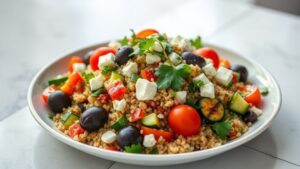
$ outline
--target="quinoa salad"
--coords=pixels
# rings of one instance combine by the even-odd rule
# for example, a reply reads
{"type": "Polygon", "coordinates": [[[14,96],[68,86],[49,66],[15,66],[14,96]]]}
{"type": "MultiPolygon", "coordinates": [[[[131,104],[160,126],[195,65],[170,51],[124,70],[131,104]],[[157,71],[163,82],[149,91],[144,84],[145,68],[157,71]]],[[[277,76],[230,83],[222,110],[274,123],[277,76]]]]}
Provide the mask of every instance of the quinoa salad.
{"type": "Polygon", "coordinates": [[[230,61],[218,54],[216,50],[203,46],[200,35],[190,40],[180,36],[170,37],[153,29],[146,29],[136,33],[131,29],[131,36],[126,36],[121,40],[111,42],[106,46],[102,46],[83,55],[70,57],[69,64],[65,66],[69,71],[48,80],[47,86],[41,95],[45,104],[50,111],[49,117],[58,129],[72,139],[98,148],[127,153],[160,154],[172,154],[199,151],[219,146],[242,136],[258,119],[263,112],[261,108],[263,98],[268,92],[267,88],[260,88],[248,80],[248,69],[242,65],[231,65],[230,61]]]}

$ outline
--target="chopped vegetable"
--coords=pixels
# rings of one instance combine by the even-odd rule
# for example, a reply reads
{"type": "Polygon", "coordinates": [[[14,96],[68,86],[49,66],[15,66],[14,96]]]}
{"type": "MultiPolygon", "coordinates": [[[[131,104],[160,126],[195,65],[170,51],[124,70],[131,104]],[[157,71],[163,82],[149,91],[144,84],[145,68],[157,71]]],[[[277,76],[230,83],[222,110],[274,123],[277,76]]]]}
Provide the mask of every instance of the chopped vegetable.
{"type": "Polygon", "coordinates": [[[140,79],[139,75],[135,74],[131,74],[130,79],[132,82],[136,82],[138,79],[139,77],[140,79]]]}
{"type": "Polygon", "coordinates": [[[229,133],[231,128],[232,128],[231,124],[227,121],[222,121],[224,122],[218,122],[213,124],[212,127],[215,132],[216,132],[217,136],[221,138],[221,139],[225,139],[227,137],[229,133]]]}
{"type": "Polygon", "coordinates": [[[124,115],[122,116],[112,125],[112,129],[116,130],[117,131],[127,126],[129,122],[125,116],[124,115]]]}
{"type": "Polygon", "coordinates": [[[116,82],[108,88],[108,93],[112,99],[113,100],[119,100],[123,99],[123,98],[125,94],[126,92],[127,94],[127,90],[123,84],[122,81],[118,81],[116,82]]]}
{"type": "Polygon", "coordinates": [[[69,78],[61,88],[61,89],[64,93],[68,95],[72,95],[75,89],[75,88],[79,83],[84,82],[84,80],[78,72],[73,72],[69,77],[69,78]]]}
{"type": "Polygon", "coordinates": [[[68,127],[72,125],[75,121],[79,120],[79,117],[76,115],[70,112],[67,112],[64,116],[62,120],[62,122],[64,125],[64,126],[68,127]]]}
{"type": "Polygon", "coordinates": [[[142,108],[137,108],[132,114],[131,112],[130,118],[130,122],[134,122],[139,120],[143,118],[146,114],[145,110],[141,109],[142,108]]]}
{"type": "Polygon", "coordinates": [[[263,87],[265,88],[261,88],[260,91],[261,95],[266,96],[268,95],[269,91],[267,87],[263,87]]]}
{"type": "Polygon", "coordinates": [[[224,58],[219,58],[219,63],[220,61],[219,66],[222,66],[228,69],[232,68],[231,67],[231,65],[229,61],[230,60],[228,60],[224,58]]]}
{"type": "Polygon", "coordinates": [[[93,73],[87,73],[89,74],[83,73],[82,74],[82,75],[84,78],[86,82],[88,82],[95,77],[93,73]]]}
{"type": "Polygon", "coordinates": [[[60,77],[58,78],[52,79],[48,81],[48,85],[50,86],[51,85],[59,85],[65,82],[66,80],[67,82],[68,77],[60,77]]]}
{"type": "Polygon", "coordinates": [[[155,75],[155,72],[147,70],[141,70],[141,76],[143,79],[147,79],[149,81],[156,81],[158,77],[155,75]]]}
{"type": "Polygon", "coordinates": [[[222,103],[218,100],[216,99],[204,98],[200,100],[200,105],[199,105],[202,115],[210,121],[217,122],[215,121],[219,121],[223,119],[225,110],[222,103]]]}
{"type": "Polygon", "coordinates": [[[81,57],[75,56],[70,59],[68,69],[69,67],[69,72],[71,72],[72,73],[74,69],[73,66],[75,63],[84,63],[83,59],[81,57]]]}
{"type": "Polygon", "coordinates": [[[171,141],[173,139],[173,135],[172,133],[167,131],[161,130],[150,128],[143,126],[141,128],[143,136],[144,135],[146,135],[153,134],[156,140],[157,140],[161,137],[162,137],[167,141],[171,141]]]}
{"type": "Polygon", "coordinates": [[[246,101],[254,106],[258,106],[261,102],[261,94],[258,88],[258,87],[251,85],[246,85],[246,90],[244,91],[245,97],[245,99],[246,101]]]}
{"type": "Polygon", "coordinates": [[[109,83],[113,83],[119,80],[121,80],[121,82],[124,78],[123,75],[120,74],[116,72],[112,72],[109,80],[109,83]]]}
{"type": "Polygon", "coordinates": [[[123,46],[128,45],[129,40],[128,39],[125,35],[124,37],[121,41],[121,45],[123,46]]]}
{"type": "Polygon", "coordinates": [[[125,148],[125,152],[132,153],[142,153],[143,152],[143,148],[142,148],[141,144],[133,144],[130,146],[125,146],[124,150],[125,148]]]}
{"type": "Polygon", "coordinates": [[[216,69],[218,68],[220,63],[219,58],[219,57],[216,51],[210,48],[204,47],[205,48],[201,48],[193,52],[199,56],[204,57],[204,58],[212,60],[213,64],[216,69]]]}
{"type": "Polygon", "coordinates": [[[240,80],[240,73],[236,72],[233,72],[233,76],[232,81],[234,83],[238,83],[240,80]]]}
{"type": "Polygon", "coordinates": [[[154,113],[152,113],[142,118],[141,121],[142,124],[148,127],[155,127],[153,128],[158,127],[160,126],[159,120],[156,114],[154,113]]]}
{"type": "Polygon", "coordinates": [[[191,39],[190,42],[192,46],[196,49],[201,48],[203,47],[202,40],[200,36],[198,36],[194,39],[191,39]]]}
{"type": "Polygon", "coordinates": [[[86,131],[80,126],[81,125],[77,123],[72,125],[69,127],[69,135],[72,139],[73,138],[77,135],[77,136],[84,133],[86,131]]]}
{"type": "Polygon", "coordinates": [[[105,89],[104,88],[100,88],[98,89],[94,91],[93,90],[91,96],[96,97],[97,97],[101,94],[105,92],[105,89]]]}
{"type": "Polygon", "coordinates": [[[160,33],[156,30],[154,29],[145,29],[141,31],[136,34],[136,38],[141,39],[146,38],[151,35],[160,33]]]}
{"type": "Polygon", "coordinates": [[[232,97],[232,98],[230,102],[229,108],[233,111],[242,115],[246,113],[248,109],[249,105],[242,97],[237,91],[232,97]]]}
{"type": "Polygon", "coordinates": [[[106,75],[109,73],[110,73],[117,70],[117,67],[113,66],[108,66],[104,67],[101,71],[101,74],[106,75]]]}
{"type": "Polygon", "coordinates": [[[93,54],[91,55],[90,59],[90,63],[91,69],[95,71],[95,70],[99,70],[98,64],[99,62],[99,57],[103,56],[107,54],[111,53],[115,55],[116,53],[117,52],[113,49],[109,47],[99,47],[99,48],[95,50],[93,54]]]}
{"type": "Polygon", "coordinates": [[[45,89],[44,90],[42,94],[43,102],[46,104],[48,100],[49,95],[55,91],[57,90],[53,87],[55,86],[49,86],[45,89]]]}

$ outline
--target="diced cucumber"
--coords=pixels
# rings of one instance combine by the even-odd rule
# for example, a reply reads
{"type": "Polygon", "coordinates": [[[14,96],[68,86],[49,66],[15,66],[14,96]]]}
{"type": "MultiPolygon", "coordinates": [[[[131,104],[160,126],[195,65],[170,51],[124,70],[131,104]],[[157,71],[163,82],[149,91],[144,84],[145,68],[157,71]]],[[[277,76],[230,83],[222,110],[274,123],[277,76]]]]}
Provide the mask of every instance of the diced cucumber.
{"type": "Polygon", "coordinates": [[[125,116],[123,115],[112,125],[112,129],[116,130],[117,131],[127,126],[129,122],[125,116]]]}
{"type": "Polygon", "coordinates": [[[200,110],[203,116],[210,121],[215,122],[222,120],[224,116],[225,112],[224,106],[223,105],[219,100],[215,99],[208,98],[204,98],[200,100],[199,105],[200,110]]]}
{"type": "Polygon", "coordinates": [[[116,72],[112,72],[111,75],[110,79],[108,80],[111,82],[113,82],[117,80],[123,80],[124,77],[122,77],[124,76],[116,72]]]}
{"type": "Polygon", "coordinates": [[[64,126],[68,127],[72,125],[75,121],[79,120],[79,117],[77,115],[70,113],[72,112],[67,112],[64,116],[62,120],[62,122],[64,125],[64,126]]]}
{"type": "Polygon", "coordinates": [[[146,126],[151,127],[159,127],[159,120],[156,114],[154,113],[152,113],[146,116],[141,119],[141,123],[146,126]]]}
{"type": "Polygon", "coordinates": [[[48,85],[59,85],[65,82],[68,78],[69,77],[61,77],[53,79],[52,79],[48,81],[48,85]]]}
{"type": "Polygon", "coordinates": [[[233,111],[239,114],[244,115],[246,113],[249,106],[249,105],[237,91],[232,97],[231,101],[230,102],[229,108],[233,111]]]}

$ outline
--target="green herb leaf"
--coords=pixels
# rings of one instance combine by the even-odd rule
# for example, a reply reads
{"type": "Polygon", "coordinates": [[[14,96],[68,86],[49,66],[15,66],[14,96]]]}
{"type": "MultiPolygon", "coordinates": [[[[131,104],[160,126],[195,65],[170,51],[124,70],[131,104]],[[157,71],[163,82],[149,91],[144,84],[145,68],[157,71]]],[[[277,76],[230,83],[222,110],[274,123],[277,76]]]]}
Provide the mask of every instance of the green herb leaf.
{"type": "Polygon", "coordinates": [[[89,83],[89,79],[90,81],[93,77],[94,79],[94,74],[92,73],[87,73],[89,74],[83,73],[82,74],[82,75],[87,83],[88,81],[89,83]]]}
{"type": "Polygon", "coordinates": [[[54,116],[54,114],[48,114],[48,118],[52,120],[53,120],[54,116]]]}
{"type": "Polygon", "coordinates": [[[227,121],[222,121],[224,122],[218,122],[213,124],[212,127],[215,132],[216,132],[217,136],[221,138],[221,139],[225,139],[229,133],[231,128],[232,128],[231,124],[227,121]]]}
{"type": "Polygon", "coordinates": [[[106,75],[109,73],[113,72],[111,71],[116,71],[117,69],[117,67],[113,66],[107,66],[109,67],[105,67],[101,70],[101,74],[106,75]]]}
{"type": "Polygon", "coordinates": [[[91,96],[96,97],[97,97],[101,94],[105,92],[105,89],[103,88],[98,89],[93,91],[92,92],[91,96]]]}
{"type": "Polygon", "coordinates": [[[190,66],[189,66],[186,64],[181,64],[177,66],[175,67],[177,68],[175,68],[180,76],[185,77],[189,77],[190,75],[190,66]]]}
{"type": "Polygon", "coordinates": [[[264,96],[267,96],[269,92],[269,91],[267,87],[262,88],[260,89],[260,93],[264,96]]]}
{"type": "Polygon", "coordinates": [[[48,85],[59,85],[65,82],[68,78],[69,77],[61,77],[53,79],[52,79],[48,81],[48,85]]]}
{"type": "Polygon", "coordinates": [[[136,82],[140,76],[137,74],[133,73],[132,75],[131,73],[130,79],[132,82],[136,82]]]}
{"type": "Polygon", "coordinates": [[[149,154],[158,154],[158,150],[159,149],[155,148],[151,150],[149,154]]]}
{"type": "Polygon", "coordinates": [[[123,114],[111,127],[113,129],[117,131],[123,128],[128,125],[129,121],[127,119],[123,114]]]}
{"type": "Polygon", "coordinates": [[[122,42],[120,42],[122,46],[128,45],[128,41],[129,42],[127,37],[125,35],[124,38],[120,41],[122,42]]]}
{"type": "Polygon", "coordinates": [[[193,82],[189,84],[188,88],[190,92],[194,92],[199,90],[202,85],[203,87],[204,83],[204,82],[200,80],[194,80],[193,82]]]}
{"type": "Polygon", "coordinates": [[[200,36],[198,36],[194,39],[191,39],[190,41],[192,46],[196,49],[201,48],[203,47],[202,40],[200,36]]]}
{"type": "Polygon", "coordinates": [[[139,44],[140,54],[143,54],[150,50],[150,49],[154,44],[155,41],[154,38],[145,38],[141,40],[139,44]]]}
{"type": "Polygon", "coordinates": [[[198,109],[195,101],[191,99],[187,99],[186,103],[185,104],[189,105],[196,109],[198,109]]]}
{"type": "Polygon", "coordinates": [[[125,146],[124,149],[126,152],[131,153],[142,153],[143,151],[143,149],[141,145],[139,144],[133,144],[130,146],[125,146]]]}

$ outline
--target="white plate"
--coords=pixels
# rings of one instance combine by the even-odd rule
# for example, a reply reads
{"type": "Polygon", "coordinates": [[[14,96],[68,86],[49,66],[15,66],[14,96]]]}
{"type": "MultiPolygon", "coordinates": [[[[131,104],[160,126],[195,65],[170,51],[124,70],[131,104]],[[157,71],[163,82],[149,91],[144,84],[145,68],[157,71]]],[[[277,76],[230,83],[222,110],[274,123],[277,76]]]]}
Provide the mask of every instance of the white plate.
{"type": "Polygon", "coordinates": [[[101,149],[84,144],[73,140],[58,130],[53,123],[48,117],[48,113],[49,111],[42,101],[42,92],[46,86],[47,80],[59,74],[67,71],[68,62],[71,56],[82,56],[90,50],[106,44],[107,43],[101,43],[103,44],[96,45],[79,50],[67,55],[65,55],[55,60],[40,70],[31,83],[28,93],[28,104],[32,115],[37,122],[51,135],[61,141],[77,149],[92,155],[109,160],[132,164],[141,165],[157,166],[158,165],[170,165],[190,162],[207,158],[224,152],[239,146],[251,140],[268,128],[280,109],[281,101],[281,93],[278,85],[270,73],[267,71],[260,65],[248,58],[239,55],[229,50],[216,46],[207,44],[205,45],[214,49],[218,52],[219,56],[229,59],[232,64],[242,64],[248,68],[250,75],[250,80],[261,86],[268,87],[269,91],[269,95],[263,98],[264,101],[263,114],[259,119],[250,129],[250,130],[240,137],[221,146],[205,150],[179,154],[169,155],[157,155],[135,154],[131,154],[122,152],[118,152],[101,149]]]}

